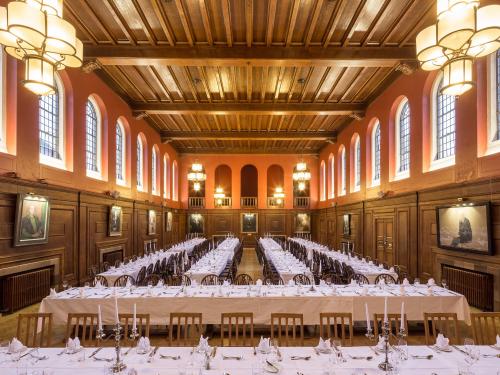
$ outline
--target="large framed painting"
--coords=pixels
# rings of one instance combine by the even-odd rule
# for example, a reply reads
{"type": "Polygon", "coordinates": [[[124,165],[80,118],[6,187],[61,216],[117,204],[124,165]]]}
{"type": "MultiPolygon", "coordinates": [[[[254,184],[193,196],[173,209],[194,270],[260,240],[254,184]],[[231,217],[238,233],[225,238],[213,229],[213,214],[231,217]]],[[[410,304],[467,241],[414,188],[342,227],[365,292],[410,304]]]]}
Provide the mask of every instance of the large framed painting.
{"type": "Polygon", "coordinates": [[[346,236],[350,236],[351,232],[350,223],[351,215],[349,214],[344,214],[343,217],[343,235],[346,236]]]}
{"type": "Polygon", "coordinates": [[[295,219],[295,233],[310,233],[310,214],[306,213],[297,213],[295,219]]]}
{"type": "Polygon", "coordinates": [[[172,231],[172,228],[173,216],[171,211],[167,211],[169,212],[166,212],[166,231],[168,232],[172,231]]]}
{"type": "Polygon", "coordinates": [[[122,207],[116,205],[112,205],[109,212],[109,236],[121,236],[122,232],[122,222],[123,216],[122,207]]]}
{"type": "Polygon", "coordinates": [[[16,221],[14,241],[14,246],[23,246],[47,243],[48,241],[48,237],[50,213],[50,203],[48,197],[31,194],[18,194],[16,210],[16,221]]]}
{"type": "Polygon", "coordinates": [[[241,232],[244,233],[257,233],[258,229],[258,214],[256,213],[241,213],[241,232]]]}
{"type": "Polygon", "coordinates": [[[154,210],[148,210],[148,235],[155,235],[156,233],[156,211],[154,210]]]}
{"type": "Polygon", "coordinates": [[[204,219],[203,215],[196,213],[192,213],[194,214],[189,214],[188,219],[188,229],[189,233],[200,233],[200,234],[204,233],[204,219]]]}
{"type": "Polygon", "coordinates": [[[483,202],[481,203],[468,203],[460,205],[448,206],[441,206],[436,208],[437,232],[437,237],[438,247],[447,249],[491,255],[493,254],[491,233],[490,206],[490,202],[483,202]]]}

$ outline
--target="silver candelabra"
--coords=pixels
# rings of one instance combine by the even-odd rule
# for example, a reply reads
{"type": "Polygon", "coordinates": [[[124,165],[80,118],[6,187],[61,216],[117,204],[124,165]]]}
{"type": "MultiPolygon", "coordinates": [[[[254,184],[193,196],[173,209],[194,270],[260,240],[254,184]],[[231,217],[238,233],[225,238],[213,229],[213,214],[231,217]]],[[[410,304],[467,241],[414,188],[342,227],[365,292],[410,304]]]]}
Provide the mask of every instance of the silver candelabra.
{"type": "MultiPolygon", "coordinates": [[[[97,329],[96,338],[100,341],[111,338],[114,338],[115,344],[115,361],[111,367],[112,373],[118,373],[122,371],[127,367],[121,358],[120,354],[121,352],[121,344],[120,346],[122,336],[123,336],[121,332],[123,329],[118,321],[113,328],[113,334],[107,337],[102,328],[97,329]]],[[[136,327],[133,327],[129,336],[131,340],[135,342],[135,341],[139,336],[138,331],[136,327]]]]}

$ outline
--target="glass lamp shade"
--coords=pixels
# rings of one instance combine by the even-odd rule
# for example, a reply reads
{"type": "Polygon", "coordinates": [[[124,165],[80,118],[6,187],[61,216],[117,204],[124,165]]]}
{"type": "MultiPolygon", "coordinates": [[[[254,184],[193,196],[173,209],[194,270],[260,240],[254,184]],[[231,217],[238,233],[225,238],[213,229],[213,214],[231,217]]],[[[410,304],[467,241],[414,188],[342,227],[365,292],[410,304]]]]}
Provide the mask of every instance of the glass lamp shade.
{"type": "Polygon", "coordinates": [[[476,32],[472,37],[470,46],[467,52],[468,55],[475,57],[480,57],[488,55],[497,50],[500,45],[500,5],[490,5],[478,9],[477,14],[477,28],[476,32]]]}
{"type": "Polygon", "coordinates": [[[5,7],[0,7],[0,43],[5,46],[17,46],[16,39],[17,39],[15,36],[8,32],[7,12],[7,8],[5,7]]]}
{"type": "Polygon", "coordinates": [[[201,164],[197,163],[193,163],[195,164],[192,164],[192,171],[198,172],[202,171],[203,168],[201,164]]]}
{"type": "Polygon", "coordinates": [[[75,45],[76,49],[76,53],[71,55],[65,55],[58,68],[61,66],[64,67],[64,66],[68,67],[77,68],[83,65],[83,43],[77,37],[75,45]]]}
{"type": "Polygon", "coordinates": [[[443,85],[441,91],[442,95],[458,96],[472,88],[474,84],[472,78],[472,69],[473,61],[472,57],[461,57],[449,61],[443,68],[443,85]]]}
{"type": "Polygon", "coordinates": [[[41,11],[31,6],[24,2],[16,1],[8,3],[7,10],[7,21],[8,31],[18,38],[22,40],[33,48],[41,48],[45,40],[46,21],[45,14],[41,11]]]}
{"type": "Polygon", "coordinates": [[[201,187],[201,184],[199,182],[195,182],[193,185],[193,190],[196,191],[200,191],[201,187]]]}
{"type": "Polygon", "coordinates": [[[447,12],[460,12],[463,8],[468,6],[472,6],[477,8],[479,5],[479,0],[437,0],[437,17],[439,18],[447,12]]]}
{"type": "Polygon", "coordinates": [[[439,45],[447,49],[458,50],[462,48],[474,34],[476,27],[476,8],[468,6],[466,7],[460,7],[461,11],[447,12],[442,15],[438,20],[437,27],[437,41],[439,45]]]}
{"type": "Polygon", "coordinates": [[[71,55],[76,53],[76,32],[74,27],[70,23],[55,15],[47,15],[47,37],[45,47],[45,51],[65,55],[71,55]]]}
{"type": "Polygon", "coordinates": [[[308,168],[307,167],[306,163],[302,162],[298,162],[300,163],[297,163],[296,168],[297,171],[304,171],[308,168]]]}
{"type": "Polygon", "coordinates": [[[285,196],[284,191],[283,193],[283,188],[281,187],[276,187],[275,190],[274,195],[273,193],[274,198],[284,198],[285,196]]]}
{"type": "Polygon", "coordinates": [[[438,69],[447,61],[447,57],[443,54],[443,48],[437,45],[437,27],[435,24],[424,29],[417,35],[416,39],[417,57],[421,64],[422,69],[429,71],[438,69]]]}
{"type": "Polygon", "coordinates": [[[305,182],[299,182],[298,185],[298,190],[300,191],[304,191],[306,187],[305,182]]]}
{"type": "Polygon", "coordinates": [[[63,0],[24,0],[32,6],[38,8],[42,11],[44,11],[48,14],[52,15],[56,15],[62,18],[63,8],[63,0]]]}
{"type": "Polygon", "coordinates": [[[25,66],[25,78],[22,82],[25,87],[37,95],[49,95],[56,92],[54,77],[54,66],[48,61],[38,56],[28,56],[24,58],[25,66]]]}

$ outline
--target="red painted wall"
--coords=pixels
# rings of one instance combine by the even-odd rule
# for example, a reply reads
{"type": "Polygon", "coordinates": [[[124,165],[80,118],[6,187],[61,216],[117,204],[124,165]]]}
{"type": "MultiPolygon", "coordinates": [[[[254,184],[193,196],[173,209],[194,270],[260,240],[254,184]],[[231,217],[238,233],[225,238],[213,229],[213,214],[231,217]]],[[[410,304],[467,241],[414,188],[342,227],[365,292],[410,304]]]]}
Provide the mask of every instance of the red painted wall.
{"type": "MultiPolygon", "coordinates": [[[[419,70],[408,76],[402,76],[391,85],[368,107],[365,118],[360,121],[354,121],[339,134],[336,144],[330,145],[320,152],[319,164],[323,159],[328,166],[328,158],[331,152],[336,156],[335,175],[335,199],[317,203],[319,208],[330,206],[333,201],[344,204],[377,197],[379,191],[389,192],[394,194],[420,190],[426,188],[482,179],[500,175],[500,153],[483,157],[486,142],[487,84],[487,59],[483,58],[475,62],[475,71],[476,87],[459,97],[456,104],[456,144],[455,165],[434,171],[424,172],[429,162],[430,102],[430,92],[436,73],[419,70]],[[395,165],[393,149],[394,115],[398,103],[402,96],[406,96],[409,101],[411,114],[410,177],[399,181],[392,181],[390,170],[395,165]],[[370,187],[371,153],[368,141],[370,127],[374,118],[379,118],[381,126],[381,186],[370,187]],[[351,177],[353,171],[351,153],[355,145],[351,142],[354,133],[359,133],[361,141],[361,188],[359,192],[351,193],[351,184],[355,182],[351,177]],[[347,194],[338,198],[338,186],[339,172],[337,160],[340,145],[346,146],[347,194]]],[[[329,182],[329,173],[326,178],[329,182]]]]}

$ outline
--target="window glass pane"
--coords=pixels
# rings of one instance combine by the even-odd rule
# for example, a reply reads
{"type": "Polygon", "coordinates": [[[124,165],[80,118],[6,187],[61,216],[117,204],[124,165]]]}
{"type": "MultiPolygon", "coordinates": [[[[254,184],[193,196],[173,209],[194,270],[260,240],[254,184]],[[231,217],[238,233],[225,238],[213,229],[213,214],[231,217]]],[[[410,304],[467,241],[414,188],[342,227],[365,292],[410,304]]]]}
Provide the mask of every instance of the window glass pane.
{"type": "Polygon", "coordinates": [[[88,171],[98,172],[98,121],[96,111],[93,104],[88,99],[86,106],[86,166],[88,171]]]}
{"type": "Polygon", "coordinates": [[[39,96],[39,150],[39,154],[58,159],[62,159],[59,150],[60,139],[59,138],[59,95],[57,92],[53,95],[39,96]]]}
{"type": "Polygon", "coordinates": [[[345,153],[345,149],[343,149],[341,155],[341,167],[342,173],[341,177],[342,177],[341,181],[342,193],[344,193],[346,189],[346,166],[345,153]]]}
{"type": "Polygon", "coordinates": [[[143,187],[143,183],[142,179],[143,173],[142,169],[143,167],[143,157],[142,144],[139,138],[137,140],[137,185],[138,189],[143,187]]]}
{"type": "Polygon", "coordinates": [[[373,139],[374,145],[373,143],[374,151],[374,171],[373,180],[376,181],[380,180],[380,174],[381,170],[380,161],[381,152],[380,145],[381,147],[380,140],[380,127],[379,123],[376,127],[373,139]]]}
{"type": "Polygon", "coordinates": [[[360,172],[361,174],[361,167],[360,148],[360,142],[359,137],[356,143],[355,156],[355,164],[356,172],[355,177],[356,181],[355,182],[355,186],[358,187],[360,186],[360,181],[361,177],[360,172]]]}
{"type": "Polygon", "coordinates": [[[156,157],[156,153],[155,149],[153,149],[152,156],[152,191],[155,192],[156,192],[157,189],[155,188],[157,187],[156,182],[156,169],[157,167],[156,162],[157,164],[156,157]]]}
{"type": "Polygon", "coordinates": [[[123,134],[121,126],[118,124],[116,124],[116,179],[122,181],[124,180],[123,175],[123,134]]]}
{"type": "Polygon", "coordinates": [[[442,85],[442,80],[438,88],[437,101],[437,112],[436,147],[436,158],[437,160],[456,155],[455,154],[455,96],[441,95],[440,93],[442,85]]]}
{"type": "Polygon", "coordinates": [[[409,170],[410,156],[410,108],[407,100],[401,111],[399,122],[399,172],[404,172],[409,170]]]}
{"type": "Polygon", "coordinates": [[[498,52],[497,50],[496,61],[496,104],[497,102],[496,111],[496,120],[497,118],[496,134],[494,134],[494,136],[493,140],[500,140],[500,49],[498,52]]]}

